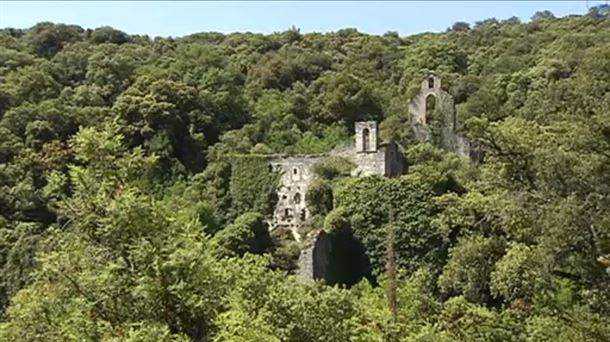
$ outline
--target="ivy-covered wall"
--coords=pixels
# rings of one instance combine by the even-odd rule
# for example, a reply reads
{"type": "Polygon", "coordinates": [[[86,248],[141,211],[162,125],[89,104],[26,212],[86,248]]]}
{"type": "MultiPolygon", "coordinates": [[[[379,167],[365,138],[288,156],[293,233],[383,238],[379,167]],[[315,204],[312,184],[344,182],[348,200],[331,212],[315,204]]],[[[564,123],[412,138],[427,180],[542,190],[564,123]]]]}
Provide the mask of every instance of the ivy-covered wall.
{"type": "Polygon", "coordinates": [[[442,262],[446,253],[442,235],[433,224],[434,208],[432,204],[432,193],[424,186],[415,182],[410,177],[391,178],[373,177],[347,179],[335,187],[334,209],[327,217],[325,224],[325,229],[331,231],[335,230],[342,231],[347,224],[356,238],[362,243],[370,259],[374,274],[380,274],[384,270],[385,262],[387,226],[390,222],[390,213],[393,212],[393,221],[396,237],[396,243],[395,247],[400,267],[410,271],[422,266],[442,262]]]}
{"type": "Polygon", "coordinates": [[[243,213],[250,211],[258,212],[265,215],[271,214],[276,201],[275,194],[279,179],[279,174],[271,170],[269,162],[269,156],[265,155],[232,155],[230,158],[231,165],[230,188],[232,203],[231,207],[232,213],[235,217],[243,213]]]}

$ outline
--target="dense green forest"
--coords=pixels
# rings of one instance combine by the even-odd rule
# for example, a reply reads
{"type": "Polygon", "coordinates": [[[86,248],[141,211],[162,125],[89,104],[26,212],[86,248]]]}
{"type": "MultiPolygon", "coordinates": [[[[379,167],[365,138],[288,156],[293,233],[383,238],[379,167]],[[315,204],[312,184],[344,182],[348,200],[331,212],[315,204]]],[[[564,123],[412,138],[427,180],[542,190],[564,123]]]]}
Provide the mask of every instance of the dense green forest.
{"type": "Polygon", "coordinates": [[[531,21],[487,19],[473,24],[458,22],[442,33],[368,35],[349,28],[330,33],[302,33],[296,28],[268,35],[248,33],[199,33],[179,38],[153,38],[127,34],[107,26],[88,30],[74,25],[42,23],[28,29],[0,29],[0,341],[410,341],[610,341],[610,23],[608,6],[597,6],[585,15],[556,18],[549,12],[536,13],[531,21]],[[301,245],[285,234],[268,234],[266,219],[272,209],[276,175],[266,172],[265,155],[273,153],[322,153],[352,138],[354,121],[379,120],[383,138],[401,142],[409,167],[404,176],[351,178],[341,163],[321,164],[318,180],[306,196],[313,216],[308,224],[337,238],[349,237],[361,243],[370,262],[373,279],[329,284],[299,281],[292,275],[301,245]],[[409,128],[408,103],[429,70],[443,78],[443,88],[454,96],[459,130],[483,151],[476,161],[467,160],[430,143],[416,143],[409,128]]]}

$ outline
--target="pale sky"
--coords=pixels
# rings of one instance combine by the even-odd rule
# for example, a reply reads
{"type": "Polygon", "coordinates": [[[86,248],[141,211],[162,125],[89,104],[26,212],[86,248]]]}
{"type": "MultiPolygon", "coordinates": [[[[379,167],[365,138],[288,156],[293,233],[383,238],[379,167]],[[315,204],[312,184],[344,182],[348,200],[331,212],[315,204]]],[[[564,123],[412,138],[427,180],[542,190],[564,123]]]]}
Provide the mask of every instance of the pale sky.
{"type": "Polygon", "coordinates": [[[287,30],[293,25],[303,32],[320,32],[335,31],[342,28],[355,28],[363,32],[381,34],[390,31],[397,31],[402,35],[431,31],[435,32],[442,31],[457,21],[473,22],[492,17],[503,19],[516,16],[526,22],[536,11],[549,10],[557,16],[587,13],[587,6],[591,7],[608,1],[399,1],[230,1],[223,2],[199,1],[27,1],[1,1],[0,2],[0,27],[27,28],[41,21],[81,25],[84,29],[108,25],[132,34],[147,34],[151,36],[182,36],[196,32],[213,31],[226,33],[247,31],[265,33],[287,30]]]}

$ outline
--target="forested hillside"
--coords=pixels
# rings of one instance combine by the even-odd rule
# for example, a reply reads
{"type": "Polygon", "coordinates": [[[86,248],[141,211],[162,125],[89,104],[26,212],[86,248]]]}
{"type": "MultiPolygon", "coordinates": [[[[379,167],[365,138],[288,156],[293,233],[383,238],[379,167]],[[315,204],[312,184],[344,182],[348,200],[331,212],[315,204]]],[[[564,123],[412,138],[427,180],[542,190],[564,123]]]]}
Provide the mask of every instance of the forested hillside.
{"type": "Polygon", "coordinates": [[[269,35],[246,33],[199,33],[177,39],[130,35],[107,26],[89,30],[74,25],[42,23],[28,29],[0,29],[0,341],[421,341],[610,341],[610,23],[608,6],[598,6],[587,15],[558,18],[547,12],[538,13],[528,22],[489,19],[470,25],[459,21],[443,32],[402,37],[392,31],[378,37],[347,28],[333,33],[301,33],[297,28],[269,35]],[[353,239],[362,245],[371,267],[371,281],[345,276],[335,286],[299,282],[291,275],[301,245],[283,233],[268,234],[266,220],[272,209],[276,175],[266,171],[265,154],[322,153],[352,138],[354,121],[379,120],[383,138],[401,142],[410,168],[399,178],[351,178],[340,161],[319,166],[319,176],[306,198],[312,214],[310,229],[324,229],[333,239],[353,239]],[[436,72],[455,101],[459,131],[481,149],[481,157],[472,162],[428,143],[416,143],[409,128],[408,103],[428,71],[436,72]],[[395,255],[396,279],[391,266],[386,271],[386,257],[395,255]]]}

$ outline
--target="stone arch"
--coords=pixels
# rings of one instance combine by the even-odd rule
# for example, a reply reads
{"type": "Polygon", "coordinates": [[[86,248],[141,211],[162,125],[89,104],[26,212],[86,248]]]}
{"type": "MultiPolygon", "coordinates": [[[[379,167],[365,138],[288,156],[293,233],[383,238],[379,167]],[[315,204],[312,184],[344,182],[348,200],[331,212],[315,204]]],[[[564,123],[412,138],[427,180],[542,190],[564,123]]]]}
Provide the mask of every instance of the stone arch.
{"type": "Polygon", "coordinates": [[[293,181],[298,181],[300,178],[300,171],[298,167],[293,167],[291,171],[291,177],[293,181]]]}
{"type": "Polygon", "coordinates": [[[426,124],[430,124],[433,118],[434,111],[436,110],[438,104],[437,103],[437,99],[436,95],[431,93],[431,94],[427,95],[425,99],[425,122],[426,124]]]}
{"type": "Polygon", "coordinates": [[[367,254],[364,246],[360,240],[354,236],[350,228],[344,230],[336,231],[329,235],[329,242],[330,248],[327,261],[325,265],[325,275],[324,279],[327,284],[332,285],[338,284],[342,286],[350,287],[365,278],[373,284],[377,283],[372,273],[370,261],[367,254]]]}
{"type": "Polygon", "coordinates": [[[378,127],[376,121],[361,121],[355,123],[355,143],[357,152],[376,152],[378,149],[378,127]]]}
{"type": "Polygon", "coordinates": [[[363,147],[363,151],[368,151],[370,148],[370,131],[368,128],[364,128],[362,131],[363,147]]]}
{"type": "Polygon", "coordinates": [[[346,231],[336,232],[330,234],[323,231],[317,233],[309,247],[303,250],[299,258],[299,268],[298,273],[301,278],[315,280],[322,280],[329,285],[339,285],[349,287],[357,283],[364,278],[376,287],[377,282],[371,271],[371,265],[363,245],[359,240],[352,235],[351,230],[346,231]]]}
{"type": "Polygon", "coordinates": [[[435,85],[434,77],[430,76],[429,78],[428,76],[428,89],[433,89],[435,85]]]}

